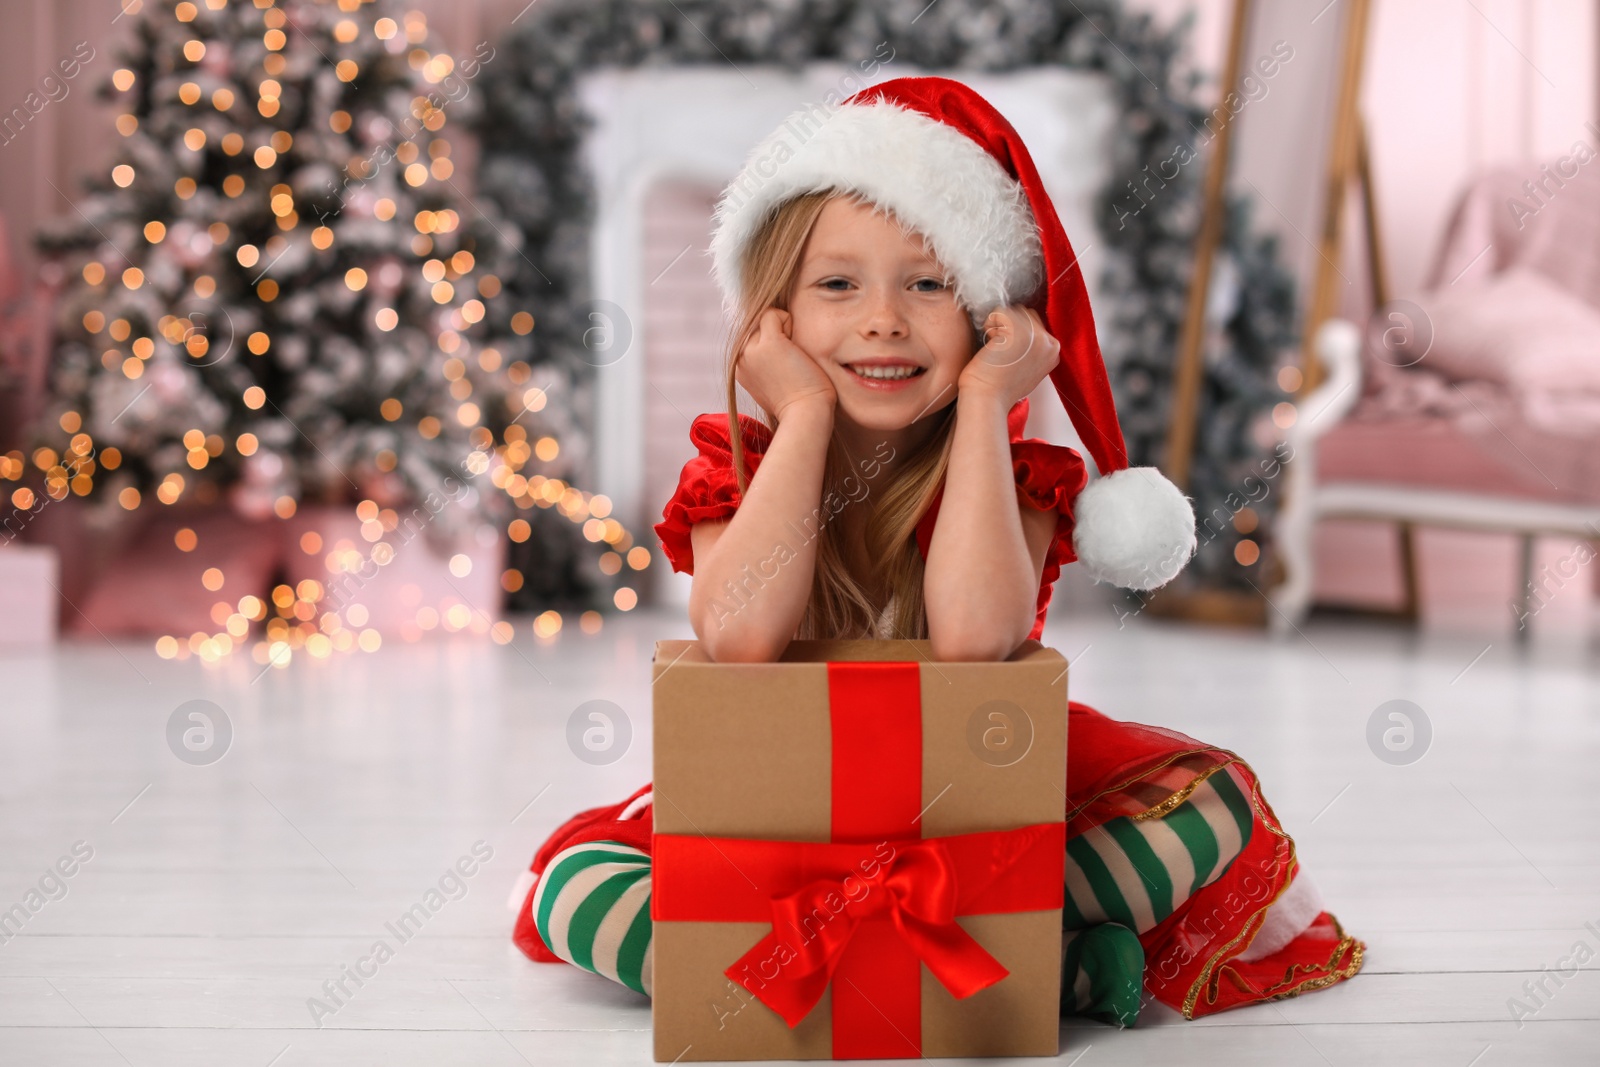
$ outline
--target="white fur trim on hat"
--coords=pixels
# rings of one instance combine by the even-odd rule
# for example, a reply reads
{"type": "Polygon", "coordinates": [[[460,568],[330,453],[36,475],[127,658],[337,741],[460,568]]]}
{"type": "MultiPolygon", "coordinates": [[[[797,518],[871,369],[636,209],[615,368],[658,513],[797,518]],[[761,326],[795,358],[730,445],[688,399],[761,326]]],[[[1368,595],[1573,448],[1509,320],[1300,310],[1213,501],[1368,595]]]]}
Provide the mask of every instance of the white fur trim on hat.
{"type": "Polygon", "coordinates": [[[740,257],[771,209],[791,197],[831,186],[855,192],[923,235],[941,264],[951,273],[956,298],[978,324],[996,307],[1028,300],[1043,282],[1043,258],[1038,232],[1024,189],[987,150],[956,129],[916,111],[880,100],[829,109],[815,102],[796,111],[754,149],[743,168],[725,190],[714,211],[715,231],[709,248],[726,309],[732,311],[738,303],[740,257]]]}
{"type": "Polygon", "coordinates": [[[1155,467],[1135,467],[1118,470],[1090,482],[1075,498],[1073,544],[1076,555],[1092,577],[1124,588],[1148,590],[1165,584],[1180,572],[1197,545],[1193,507],[1187,497],[1155,467]]]}

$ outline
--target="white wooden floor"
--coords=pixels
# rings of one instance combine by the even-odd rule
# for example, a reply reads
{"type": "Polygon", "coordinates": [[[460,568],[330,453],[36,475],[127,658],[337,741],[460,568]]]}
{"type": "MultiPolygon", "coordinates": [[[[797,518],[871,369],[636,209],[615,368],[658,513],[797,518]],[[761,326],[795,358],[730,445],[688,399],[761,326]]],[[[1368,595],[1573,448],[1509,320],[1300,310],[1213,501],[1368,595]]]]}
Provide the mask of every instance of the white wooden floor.
{"type": "MultiPolygon", "coordinates": [[[[44,888],[20,933],[0,943],[0,1064],[270,1066],[649,1062],[649,1003],[598,976],[526,960],[510,941],[507,895],[538,842],[568,813],[622,797],[649,777],[648,667],[654,639],[691,636],[679,616],[640,613],[536,649],[528,626],[511,647],[460,637],[267,671],[242,658],[213,666],[160,660],[143,644],[71,643],[46,656],[0,658],[0,912],[44,888]],[[307,1002],[366,954],[394,921],[478,843],[492,855],[441,908],[331,1015],[315,1020],[307,1002]],[[615,701],[633,720],[631,750],[607,767],[583,764],[568,751],[564,725],[574,706],[595,697],[615,701]],[[195,698],[219,704],[234,728],[228,753],[210,766],[181,763],[165,739],[171,712],[195,698]],[[74,873],[57,884],[46,875],[59,862],[74,873]]],[[[1325,620],[1289,641],[1138,619],[1124,629],[1099,616],[1053,620],[1045,640],[1075,660],[1071,693],[1116,717],[1161,723],[1237,750],[1253,765],[1335,913],[1370,946],[1363,974],[1334,989],[1186,1023],[1157,1005],[1131,1030],[1067,1023],[1062,1063],[1397,1064],[1452,1067],[1600,1063],[1600,676],[1593,651],[1572,643],[1520,652],[1501,636],[1415,637],[1399,630],[1325,620]],[[1432,721],[1432,743],[1421,761],[1399,767],[1379,760],[1365,739],[1369,715],[1389,699],[1413,700],[1432,721]],[[1586,963],[1560,977],[1540,974],[1577,950],[1586,963]],[[1531,1017],[1513,1022],[1510,1000],[1522,999],[1531,1017]]]]}

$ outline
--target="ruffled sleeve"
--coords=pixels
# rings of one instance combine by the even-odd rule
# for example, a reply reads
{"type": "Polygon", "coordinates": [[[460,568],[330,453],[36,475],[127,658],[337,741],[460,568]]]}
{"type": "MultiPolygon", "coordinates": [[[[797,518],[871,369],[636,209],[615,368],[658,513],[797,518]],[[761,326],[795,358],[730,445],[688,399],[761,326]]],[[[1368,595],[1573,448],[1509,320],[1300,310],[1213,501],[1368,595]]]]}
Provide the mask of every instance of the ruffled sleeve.
{"type": "MultiPolygon", "coordinates": [[[[675,492],[664,508],[662,521],[653,527],[674,572],[693,574],[693,556],[690,530],[697,522],[726,520],[737,510],[740,500],[726,413],[708,413],[695,417],[688,432],[699,453],[685,463],[675,492]]],[[[771,439],[771,432],[764,423],[740,412],[739,417],[747,467],[753,476],[771,439]]]]}
{"type": "Polygon", "coordinates": [[[1063,567],[1077,559],[1072,540],[1074,526],[1073,501],[1088,483],[1087,469],[1080,455],[1073,449],[1040,440],[1011,442],[1013,469],[1022,502],[1040,510],[1056,510],[1058,514],[1054,536],[1044,559],[1034,627],[1028,636],[1036,640],[1042,632],[1054,585],[1063,567]]]}
{"type": "MultiPolygon", "coordinates": [[[[1030,638],[1037,639],[1041,634],[1055,583],[1063,567],[1077,559],[1072,542],[1074,525],[1073,502],[1088,482],[1087,468],[1077,450],[1038,439],[1010,441],[1013,472],[1021,503],[1038,510],[1056,510],[1058,514],[1054,536],[1045,556],[1036,608],[1036,619],[1030,638]]],[[[917,541],[922,557],[926,559],[943,492],[942,487],[916,529],[917,541]]]]}

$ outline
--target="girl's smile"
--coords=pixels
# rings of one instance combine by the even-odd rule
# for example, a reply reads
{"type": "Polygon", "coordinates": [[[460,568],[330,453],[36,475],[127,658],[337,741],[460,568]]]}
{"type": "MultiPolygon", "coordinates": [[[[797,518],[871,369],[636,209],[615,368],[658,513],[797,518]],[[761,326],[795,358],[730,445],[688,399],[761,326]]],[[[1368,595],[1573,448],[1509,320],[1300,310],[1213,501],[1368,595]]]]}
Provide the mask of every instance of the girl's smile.
{"type": "Polygon", "coordinates": [[[845,365],[862,388],[883,391],[892,391],[908,388],[913,379],[925,373],[927,368],[900,360],[862,361],[845,365]]]}

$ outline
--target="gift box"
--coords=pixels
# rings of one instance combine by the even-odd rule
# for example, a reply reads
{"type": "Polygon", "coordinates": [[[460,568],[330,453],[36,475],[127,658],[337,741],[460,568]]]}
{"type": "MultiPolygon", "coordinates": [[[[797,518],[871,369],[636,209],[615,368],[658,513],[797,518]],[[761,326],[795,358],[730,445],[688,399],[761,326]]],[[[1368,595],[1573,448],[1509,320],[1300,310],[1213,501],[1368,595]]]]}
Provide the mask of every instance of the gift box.
{"type": "Polygon", "coordinates": [[[59,563],[55,548],[11,542],[0,533],[0,648],[11,646],[40,646],[54,643],[57,633],[59,592],[59,563]]]}
{"type": "Polygon", "coordinates": [[[1058,1055],[1067,711],[1066,660],[1031,639],[1004,662],[933,662],[929,642],[896,640],[792,641],[777,663],[712,663],[697,641],[658,641],[653,666],[652,1003],[656,1061],[1058,1055]]]}
{"type": "Polygon", "coordinates": [[[66,609],[64,631],[78,637],[175,635],[182,641],[195,633],[210,634],[220,630],[229,608],[219,617],[215,607],[220,601],[234,606],[245,595],[267,596],[280,561],[278,520],[248,520],[224,506],[184,505],[141,508],[137,513],[111,514],[119,529],[88,526],[86,532],[111,542],[103,566],[77,552],[62,553],[67,567],[82,566],[96,571],[89,593],[76,601],[77,609],[66,609]],[[208,586],[203,576],[214,567],[222,584],[208,586]],[[180,547],[180,530],[193,536],[189,548],[180,547]]]}

